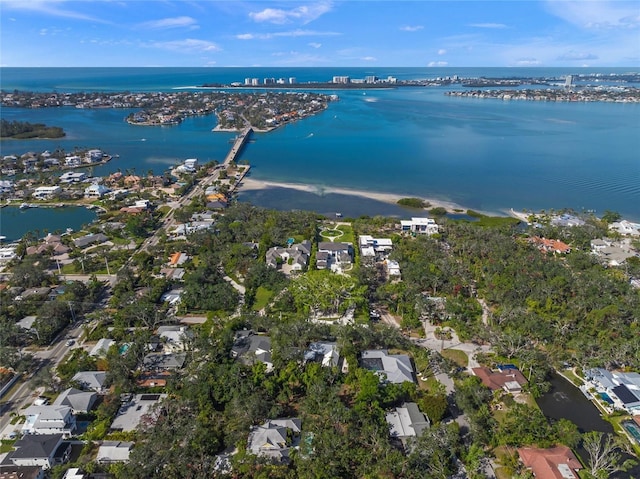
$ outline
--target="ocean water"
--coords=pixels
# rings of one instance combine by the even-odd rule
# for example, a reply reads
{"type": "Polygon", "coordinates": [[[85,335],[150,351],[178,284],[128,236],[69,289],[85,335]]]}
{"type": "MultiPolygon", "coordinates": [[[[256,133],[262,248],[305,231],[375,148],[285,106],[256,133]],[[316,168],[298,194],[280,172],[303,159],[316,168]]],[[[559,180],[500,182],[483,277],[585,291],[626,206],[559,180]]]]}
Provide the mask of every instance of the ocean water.
{"type": "Polygon", "coordinates": [[[40,239],[50,233],[64,233],[66,229],[70,228],[77,231],[97,218],[96,213],[83,207],[41,208],[20,209],[14,206],[8,206],[0,209],[0,235],[5,236],[5,242],[16,241],[30,230],[40,239]]]}
{"type": "MultiPolygon", "coordinates": [[[[447,200],[472,209],[500,213],[511,208],[532,210],[570,208],[577,210],[616,210],[629,219],[640,221],[640,104],[527,102],[445,97],[446,87],[354,91],[335,90],[340,99],[322,113],[266,134],[256,134],[240,158],[250,162],[254,179],[317,185],[318,189],[331,186],[447,200]]],[[[115,171],[160,172],[186,158],[196,157],[203,161],[224,159],[233,133],[212,133],[215,116],[191,118],[174,127],[146,127],[129,125],[123,121],[129,110],[82,110],[71,108],[27,110],[7,108],[2,110],[2,118],[42,122],[63,127],[69,136],[61,140],[1,141],[1,155],[57,148],[96,147],[121,156],[92,171],[95,176],[115,171]]],[[[401,79],[431,78],[456,74],[465,77],[562,76],[566,74],[622,72],[626,69],[343,69],[244,69],[197,68],[189,69],[4,69],[0,69],[2,89],[50,91],[99,90],[122,91],[164,91],[207,83],[241,81],[248,77],[295,77],[300,81],[327,81],[334,75],[394,77],[401,79]]],[[[403,214],[385,210],[376,202],[363,201],[358,206],[348,198],[273,190],[240,193],[240,198],[266,207],[312,209],[321,212],[340,211],[354,205],[352,214],[403,214]]]]}

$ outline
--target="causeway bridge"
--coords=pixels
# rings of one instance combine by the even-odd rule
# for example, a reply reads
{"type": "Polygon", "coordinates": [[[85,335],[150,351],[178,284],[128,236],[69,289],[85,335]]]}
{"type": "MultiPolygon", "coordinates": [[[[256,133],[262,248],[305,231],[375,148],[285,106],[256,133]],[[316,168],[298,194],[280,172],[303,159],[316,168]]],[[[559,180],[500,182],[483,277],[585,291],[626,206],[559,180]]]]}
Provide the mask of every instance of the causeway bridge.
{"type": "Polygon", "coordinates": [[[228,166],[232,161],[233,163],[248,140],[253,130],[251,126],[247,126],[238,134],[234,142],[232,147],[226,157],[224,161],[224,166],[228,166]]]}

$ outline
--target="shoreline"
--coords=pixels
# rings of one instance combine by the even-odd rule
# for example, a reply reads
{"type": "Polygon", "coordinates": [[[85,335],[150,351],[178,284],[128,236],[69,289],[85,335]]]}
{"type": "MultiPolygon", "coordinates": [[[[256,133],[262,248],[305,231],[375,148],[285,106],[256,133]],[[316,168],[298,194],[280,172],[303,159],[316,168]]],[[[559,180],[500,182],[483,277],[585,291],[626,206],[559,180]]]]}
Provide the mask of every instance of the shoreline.
{"type": "MultiPolygon", "coordinates": [[[[238,192],[245,191],[266,190],[270,188],[278,188],[291,189],[304,192],[316,194],[320,196],[327,194],[335,194],[351,196],[356,196],[391,204],[399,206],[397,201],[404,198],[417,196],[375,191],[370,191],[338,187],[298,183],[292,183],[264,180],[259,180],[251,178],[244,178],[238,185],[238,192]]],[[[448,213],[461,214],[465,214],[470,209],[456,203],[449,201],[423,197],[418,197],[424,201],[430,203],[429,207],[422,209],[415,209],[416,213],[424,211],[426,214],[430,208],[441,207],[446,209],[448,213]]],[[[497,214],[493,212],[478,211],[479,213],[494,216],[497,214]]],[[[406,208],[408,212],[412,208],[406,208]]]]}

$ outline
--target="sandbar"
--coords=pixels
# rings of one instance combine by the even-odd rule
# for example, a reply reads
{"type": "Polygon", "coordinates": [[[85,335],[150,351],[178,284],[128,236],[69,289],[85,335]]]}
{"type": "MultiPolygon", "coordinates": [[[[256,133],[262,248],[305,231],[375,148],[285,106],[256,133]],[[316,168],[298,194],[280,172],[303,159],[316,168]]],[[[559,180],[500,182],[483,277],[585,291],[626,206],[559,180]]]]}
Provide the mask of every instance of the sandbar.
{"type": "MultiPolygon", "coordinates": [[[[245,177],[240,184],[240,190],[262,190],[272,188],[282,188],[298,190],[319,195],[334,194],[357,196],[388,203],[396,204],[401,198],[416,197],[412,195],[403,195],[391,193],[367,191],[361,190],[319,185],[277,182],[273,181],[260,180],[245,177]]],[[[464,211],[468,209],[453,202],[430,198],[420,198],[431,205],[427,208],[440,207],[446,208],[447,212],[453,213],[464,211]]]]}

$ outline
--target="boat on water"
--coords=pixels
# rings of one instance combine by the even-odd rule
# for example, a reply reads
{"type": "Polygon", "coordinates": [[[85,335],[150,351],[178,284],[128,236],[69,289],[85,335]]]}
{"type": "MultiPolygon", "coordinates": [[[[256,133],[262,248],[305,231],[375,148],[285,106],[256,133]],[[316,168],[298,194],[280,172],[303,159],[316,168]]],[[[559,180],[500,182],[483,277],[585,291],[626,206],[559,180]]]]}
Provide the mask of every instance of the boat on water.
{"type": "Polygon", "coordinates": [[[21,209],[29,209],[31,206],[27,203],[23,203],[18,207],[21,209]]]}

